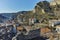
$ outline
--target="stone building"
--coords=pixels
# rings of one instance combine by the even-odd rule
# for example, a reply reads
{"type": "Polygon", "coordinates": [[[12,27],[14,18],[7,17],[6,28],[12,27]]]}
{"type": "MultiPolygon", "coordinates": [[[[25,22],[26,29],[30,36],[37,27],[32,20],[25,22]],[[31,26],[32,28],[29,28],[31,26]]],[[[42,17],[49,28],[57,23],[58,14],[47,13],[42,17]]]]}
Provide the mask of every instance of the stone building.
{"type": "Polygon", "coordinates": [[[54,0],[50,2],[50,5],[55,5],[57,4],[55,3],[60,4],[60,0],[54,0]]]}

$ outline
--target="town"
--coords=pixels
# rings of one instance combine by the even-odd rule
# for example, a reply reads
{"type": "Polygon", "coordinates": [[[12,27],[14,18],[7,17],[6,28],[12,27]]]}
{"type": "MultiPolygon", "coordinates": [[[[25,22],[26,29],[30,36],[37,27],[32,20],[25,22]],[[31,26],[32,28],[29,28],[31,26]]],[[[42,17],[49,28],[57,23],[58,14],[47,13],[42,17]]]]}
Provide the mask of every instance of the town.
{"type": "Polygon", "coordinates": [[[49,2],[45,0],[43,1],[41,1],[37,3],[36,4],[33,10],[27,11],[21,11],[14,13],[1,13],[0,16],[0,40],[60,40],[60,0],[53,0],[49,2]]]}

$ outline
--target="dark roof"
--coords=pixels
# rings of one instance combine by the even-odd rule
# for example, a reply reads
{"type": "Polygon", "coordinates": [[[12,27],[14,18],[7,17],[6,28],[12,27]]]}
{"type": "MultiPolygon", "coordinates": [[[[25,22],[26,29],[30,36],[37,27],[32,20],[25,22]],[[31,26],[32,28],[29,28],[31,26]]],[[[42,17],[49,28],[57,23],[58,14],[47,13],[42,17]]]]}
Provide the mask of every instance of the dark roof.
{"type": "Polygon", "coordinates": [[[58,21],[54,23],[54,26],[60,25],[60,21],[58,21]]]}

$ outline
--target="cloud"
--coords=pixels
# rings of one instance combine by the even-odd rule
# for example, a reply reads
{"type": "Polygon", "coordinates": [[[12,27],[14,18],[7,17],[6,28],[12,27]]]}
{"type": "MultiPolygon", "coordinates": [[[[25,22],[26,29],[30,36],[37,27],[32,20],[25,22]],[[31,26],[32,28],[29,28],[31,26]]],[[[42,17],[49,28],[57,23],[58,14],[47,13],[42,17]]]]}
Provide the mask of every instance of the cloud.
{"type": "Polygon", "coordinates": [[[0,10],[0,13],[14,13],[18,11],[8,10],[0,10]]]}

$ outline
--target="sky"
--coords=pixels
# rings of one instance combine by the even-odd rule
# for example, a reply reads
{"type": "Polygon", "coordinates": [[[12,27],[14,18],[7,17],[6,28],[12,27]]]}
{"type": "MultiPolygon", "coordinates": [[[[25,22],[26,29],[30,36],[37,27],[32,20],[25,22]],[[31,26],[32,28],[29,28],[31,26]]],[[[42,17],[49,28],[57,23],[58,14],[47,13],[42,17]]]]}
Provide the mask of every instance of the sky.
{"type": "Polygon", "coordinates": [[[36,4],[37,3],[40,1],[44,1],[42,0],[0,0],[0,13],[10,13],[14,12],[23,11],[32,10],[36,4]]]}

